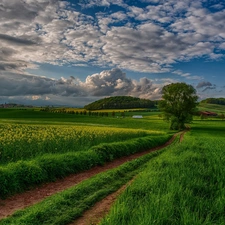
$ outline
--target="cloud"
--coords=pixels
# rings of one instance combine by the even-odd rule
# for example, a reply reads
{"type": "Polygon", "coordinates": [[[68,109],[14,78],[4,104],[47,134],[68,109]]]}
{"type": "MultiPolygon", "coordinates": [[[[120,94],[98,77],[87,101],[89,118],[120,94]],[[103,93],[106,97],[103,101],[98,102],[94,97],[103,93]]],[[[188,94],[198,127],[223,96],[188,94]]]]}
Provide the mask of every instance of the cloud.
{"type": "Polygon", "coordinates": [[[37,63],[47,63],[60,65],[67,64],[86,64],[99,66],[116,67],[135,71],[160,73],[170,71],[167,65],[172,65],[178,61],[187,61],[193,58],[202,57],[213,59],[223,58],[223,54],[217,52],[224,49],[225,25],[223,22],[225,18],[225,10],[221,7],[215,4],[214,7],[218,10],[213,13],[205,8],[201,1],[197,2],[192,0],[188,0],[184,2],[178,2],[174,0],[157,1],[153,0],[144,2],[150,4],[145,7],[140,8],[131,3],[120,0],[109,0],[79,1],[73,5],[66,1],[46,0],[28,0],[22,1],[10,0],[12,1],[3,0],[0,9],[0,39],[5,42],[0,51],[6,52],[6,57],[1,64],[1,68],[8,71],[13,70],[21,63],[26,66],[19,68],[22,69],[31,68],[37,63]],[[97,13],[91,13],[87,8],[96,7],[97,13]],[[111,10],[111,5],[117,5],[119,10],[111,10]],[[81,10],[77,9],[81,6],[81,10]]]}
{"type": "Polygon", "coordinates": [[[14,43],[12,44],[23,45],[31,45],[36,44],[36,43],[30,40],[23,39],[14,37],[8,35],[2,34],[0,34],[0,40],[3,41],[9,42],[10,44],[14,43]]]}
{"type": "Polygon", "coordinates": [[[153,97],[153,92],[154,94],[154,99],[156,94],[155,90],[158,88],[152,83],[151,79],[146,78],[142,78],[138,81],[127,78],[125,73],[120,70],[121,69],[116,68],[111,70],[103,71],[101,73],[92,75],[87,77],[85,82],[80,84],[89,92],[90,95],[95,96],[107,96],[126,95],[138,97],[144,97],[149,98],[153,97]]]}
{"type": "Polygon", "coordinates": [[[206,81],[202,81],[201,83],[200,81],[196,87],[197,88],[209,87],[213,86],[210,82],[206,81]]]}
{"type": "Polygon", "coordinates": [[[0,96],[32,96],[32,100],[37,100],[42,96],[49,95],[75,97],[85,97],[92,96],[101,98],[107,96],[126,95],[138,97],[153,98],[159,97],[159,89],[160,85],[154,85],[150,79],[146,78],[142,78],[138,81],[126,77],[126,74],[116,67],[115,69],[102,71],[101,73],[95,74],[88,76],[84,82],[72,76],[68,78],[61,77],[59,80],[30,75],[14,74],[8,74],[7,75],[0,74],[1,81],[0,86],[0,96]]]}
{"type": "Polygon", "coordinates": [[[209,87],[206,87],[201,91],[204,92],[208,90],[212,90],[216,89],[216,86],[211,87],[207,86],[209,87]]]}
{"type": "Polygon", "coordinates": [[[196,87],[196,88],[201,90],[201,92],[206,92],[208,90],[215,90],[216,89],[216,85],[211,83],[207,81],[201,81],[203,82],[199,82],[196,87]]]}
{"type": "MultiPolygon", "coordinates": [[[[169,0],[142,0],[142,9],[134,1],[114,0],[79,0],[72,4],[68,1],[48,0],[2,0],[0,6],[0,39],[2,44],[0,48],[0,96],[33,96],[39,100],[48,98],[52,99],[57,96],[62,99],[66,97],[70,98],[95,96],[94,98],[112,95],[129,95],[150,98],[159,98],[161,86],[148,78],[143,78],[136,80],[128,78],[122,70],[126,70],[150,73],[173,73],[185,79],[200,80],[201,77],[175,70],[172,66],[179,62],[188,61],[195,58],[203,58],[207,60],[217,60],[224,57],[225,19],[225,13],[224,4],[214,1],[209,9],[205,7],[206,1],[199,1],[189,0],[185,1],[169,0]],[[98,66],[102,68],[117,68],[88,76],[86,81],[82,82],[74,77],[54,79],[39,77],[28,74],[29,69],[37,69],[42,63],[56,65],[98,66]]],[[[200,89],[215,88],[210,82],[201,82],[196,86],[200,89]]]]}
{"type": "Polygon", "coordinates": [[[173,73],[181,76],[182,77],[190,77],[191,74],[189,73],[184,73],[180,70],[176,70],[171,73],[173,73]]]}

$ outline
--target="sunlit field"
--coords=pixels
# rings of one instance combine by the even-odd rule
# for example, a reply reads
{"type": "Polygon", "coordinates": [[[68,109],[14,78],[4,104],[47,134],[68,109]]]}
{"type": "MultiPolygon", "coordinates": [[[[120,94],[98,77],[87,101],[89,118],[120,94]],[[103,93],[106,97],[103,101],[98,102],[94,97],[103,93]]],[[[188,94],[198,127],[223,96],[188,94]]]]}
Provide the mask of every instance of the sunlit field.
{"type": "Polygon", "coordinates": [[[141,119],[134,119],[130,116],[124,117],[105,117],[70,114],[53,113],[30,109],[25,110],[11,109],[0,109],[0,176],[5,185],[0,186],[0,197],[6,196],[12,193],[21,192],[30,186],[34,186],[41,183],[63,177],[71,173],[76,173],[104,163],[119,157],[148,149],[155,146],[165,143],[171,136],[173,132],[168,132],[167,125],[160,118],[153,114],[150,120],[151,114],[146,115],[141,119]],[[8,185],[13,182],[13,185],[8,185]]]}
{"type": "Polygon", "coordinates": [[[225,218],[224,214],[225,196],[224,183],[225,185],[225,170],[224,166],[225,162],[225,141],[224,137],[225,127],[225,122],[213,121],[200,121],[192,123],[192,130],[186,134],[183,142],[177,145],[169,147],[165,152],[150,162],[145,170],[140,174],[120,197],[107,216],[103,220],[101,225],[109,225],[119,224],[124,225],[149,224],[178,224],[205,224],[209,225],[214,224],[224,224],[225,218]]]}
{"type": "MultiPolygon", "coordinates": [[[[0,221],[0,224],[38,224],[42,223],[49,224],[69,224],[95,203],[116,190],[135,176],[128,188],[122,193],[111,209],[108,215],[102,219],[101,225],[105,225],[168,224],[174,225],[187,224],[209,225],[214,224],[224,224],[225,186],[224,168],[225,160],[225,142],[224,138],[225,126],[225,121],[218,119],[201,120],[197,118],[191,125],[191,130],[185,134],[183,141],[179,143],[178,137],[172,145],[159,151],[143,156],[137,160],[131,161],[115,169],[97,175],[69,189],[48,198],[43,201],[0,221]]],[[[92,117],[81,115],[53,114],[47,112],[33,111],[28,111],[24,114],[17,114],[17,119],[10,110],[9,112],[0,118],[0,134],[1,157],[0,176],[0,193],[3,198],[35,186],[70,174],[85,170],[122,156],[163,144],[174,134],[168,129],[168,125],[157,112],[150,112],[143,114],[143,119],[133,119],[131,115],[124,117],[102,117],[96,116],[92,117]]]]}
{"type": "Polygon", "coordinates": [[[198,107],[200,111],[212,111],[218,113],[225,113],[225,105],[213,104],[205,103],[201,103],[198,107]]]}

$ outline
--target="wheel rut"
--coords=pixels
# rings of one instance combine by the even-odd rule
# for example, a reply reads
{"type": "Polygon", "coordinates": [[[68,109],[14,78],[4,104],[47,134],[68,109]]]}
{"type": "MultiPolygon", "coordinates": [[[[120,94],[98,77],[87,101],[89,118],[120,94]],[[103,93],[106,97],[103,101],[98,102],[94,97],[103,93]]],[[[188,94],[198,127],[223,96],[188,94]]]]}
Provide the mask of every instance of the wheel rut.
{"type": "MultiPolygon", "coordinates": [[[[132,160],[149,153],[163,148],[169,145],[173,142],[177,135],[183,135],[181,134],[187,131],[185,131],[174,134],[172,138],[164,144],[160,146],[152,148],[146,151],[141,152],[128,156],[113,160],[112,162],[109,162],[102,166],[96,166],[89,170],[76,174],[72,174],[62,179],[59,179],[54,182],[47,183],[37,187],[36,188],[10,197],[4,200],[0,200],[0,219],[7,217],[11,215],[16,211],[27,207],[37,203],[49,196],[50,196],[64,190],[77,184],[84,180],[89,178],[97,174],[117,167],[124,163],[132,160]]],[[[109,207],[116,197],[126,186],[125,184],[123,187],[116,192],[106,197],[103,201],[108,198],[110,199],[107,204],[109,207]]],[[[97,214],[102,215],[101,209],[97,214]]],[[[72,223],[75,224],[86,224],[81,222],[79,223],[72,223]]],[[[103,204],[105,204],[100,201],[99,205],[103,204]]],[[[104,208],[107,213],[106,207],[104,208]]],[[[94,215],[91,217],[94,218],[94,215]]]]}

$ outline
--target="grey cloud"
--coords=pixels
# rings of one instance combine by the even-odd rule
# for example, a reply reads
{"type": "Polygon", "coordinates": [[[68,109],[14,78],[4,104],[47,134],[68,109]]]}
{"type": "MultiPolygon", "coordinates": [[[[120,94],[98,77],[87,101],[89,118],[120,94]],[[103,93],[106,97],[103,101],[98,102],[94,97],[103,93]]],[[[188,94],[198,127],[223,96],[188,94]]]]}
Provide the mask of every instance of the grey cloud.
{"type": "Polygon", "coordinates": [[[6,0],[2,0],[1,3],[0,12],[0,16],[3,20],[2,21],[9,19],[15,20],[18,21],[29,22],[33,20],[39,13],[41,11],[45,9],[48,5],[52,5],[57,3],[59,1],[55,0],[24,0],[26,1],[18,0],[9,0],[11,1],[6,0]]]}
{"type": "Polygon", "coordinates": [[[203,92],[207,91],[208,90],[212,90],[217,88],[215,86],[211,87],[207,86],[209,87],[204,88],[202,91],[203,92]]]}
{"type": "Polygon", "coordinates": [[[2,34],[0,34],[0,39],[6,41],[21,45],[32,45],[36,44],[36,43],[30,40],[23,39],[14,37],[8,35],[2,34]]]}
{"type": "Polygon", "coordinates": [[[78,0],[80,4],[83,8],[90,8],[94,6],[100,6],[109,7],[111,3],[112,4],[117,5],[125,7],[127,6],[124,2],[124,0],[88,0],[82,1],[84,0],[78,0]]]}
{"type": "Polygon", "coordinates": [[[4,71],[9,70],[17,69],[18,67],[18,65],[14,63],[6,63],[0,62],[0,70],[6,70],[4,71]]]}
{"type": "Polygon", "coordinates": [[[196,88],[209,87],[213,86],[210,82],[206,81],[201,81],[203,82],[199,82],[197,86],[196,87],[196,88]]]}
{"type": "Polygon", "coordinates": [[[64,79],[54,80],[46,78],[35,76],[15,74],[10,73],[12,74],[1,75],[0,92],[0,96],[10,96],[31,95],[40,95],[49,94],[69,96],[69,95],[80,96],[82,92],[79,87],[71,81],[73,79],[64,79]]]}
{"type": "Polygon", "coordinates": [[[57,80],[55,80],[43,77],[29,75],[15,74],[10,73],[6,74],[0,74],[1,83],[0,84],[0,96],[29,96],[33,95],[38,96],[48,95],[63,96],[74,97],[85,96],[102,97],[106,96],[125,95],[130,95],[132,96],[149,98],[152,96],[158,96],[159,92],[159,87],[153,84],[151,80],[147,78],[142,78],[138,81],[127,78],[125,73],[119,69],[105,70],[98,74],[94,74],[87,77],[85,82],[82,82],[72,76],[67,79],[63,77],[57,80]]]}
{"type": "Polygon", "coordinates": [[[7,58],[6,58],[2,60],[0,58],[0,72],[1,70],[6,71],[14,71],[18,73],[19,72],[23,72],[28,66],[32,67],[33,66],[29,63],[22,61],[13,62],[9,62],[8,63],[7,58]]]}

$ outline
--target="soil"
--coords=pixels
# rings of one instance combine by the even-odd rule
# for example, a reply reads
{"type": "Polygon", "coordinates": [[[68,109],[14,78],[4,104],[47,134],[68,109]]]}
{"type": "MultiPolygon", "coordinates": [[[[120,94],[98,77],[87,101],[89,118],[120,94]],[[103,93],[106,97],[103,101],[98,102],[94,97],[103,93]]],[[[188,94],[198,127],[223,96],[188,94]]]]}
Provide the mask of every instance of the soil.
{"type": "MultiPolygon", "coordinates": [[[[59,179],[55,182],[47,183],[33,189],[10,197],[4,200],[0,200],[0,219],[4,218],[11,215],[16,211],[32,205],[42,200],[47,197],[77,184],[84,180],[89,178],[97,174],[113,168],[117,167],[126,162],[137,158],[141,156],[149,153],[163,148],[167,146],[172,143],[176,136],[183,133],[176,133],[170,140],[163,145],[153,148],[143,152],[141,152],[128,156],[117,159],[102,166],[97,166],[91,169],[77,174],[73,174],[63,179],[59,179]]],[[[91,209],[91,216],[88,216],[88,218],[101,218],[103,214],[107,212],[117,196],[126,186],[126,185],[120,189],[116,192],[108,196],[91,209]]],[[[79,223],[72,223],[75,224],[80,224],[78,225],[85,224],[87,216],[80,217],[79,223]]]]}
{"type": "Polygon", "coordinates": [[[100,220],[108,213],[111,207],[115,201],[118,196],[122,193],[131,182],[132,181],[130,181],[115,192],[109,195],[102,200],[98,202],[91,208],[83,213],[82,217],[79,218],[69,225],[95,225],[99,224],[100,220]]]}

